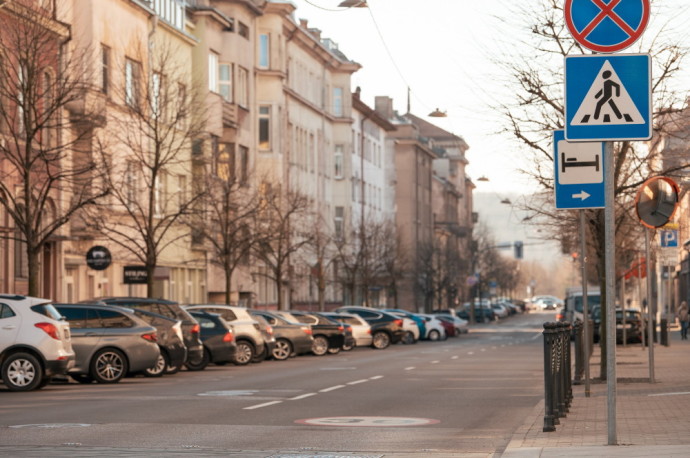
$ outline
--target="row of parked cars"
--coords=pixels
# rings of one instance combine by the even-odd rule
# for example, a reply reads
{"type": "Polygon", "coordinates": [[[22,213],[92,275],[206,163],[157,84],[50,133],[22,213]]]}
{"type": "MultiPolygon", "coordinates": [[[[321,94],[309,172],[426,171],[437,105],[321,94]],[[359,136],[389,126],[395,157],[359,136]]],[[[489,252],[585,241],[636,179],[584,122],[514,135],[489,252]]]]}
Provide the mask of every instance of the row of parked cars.
{"type": "Polygon", "coordinates": [[[127,375],[138,374],[151,377],[173,374],[184,368],[190,371],[201,371],[210,364],[222,365],[230,363],[241,366],[267,359],[282,360],[302,354],[327,355],[362,347],[382,349],[399,342],[413,343],[420,339],[441,340],[467,331],[467,322],[452,314],[418,314],[398,309],[377,309],[355,306],[344,306],[330,312],[259,310],[227,305],[208,304],[183,306],[175,302],[159,299],[124,297],[107,297],[76,304],[56,304],[44,299],[15,295],[0,295],[0,378],[6,387],[13,391],[26,391],[44,387],[52,378],[68,376],[79,383],[116,383],[127,375]]]}

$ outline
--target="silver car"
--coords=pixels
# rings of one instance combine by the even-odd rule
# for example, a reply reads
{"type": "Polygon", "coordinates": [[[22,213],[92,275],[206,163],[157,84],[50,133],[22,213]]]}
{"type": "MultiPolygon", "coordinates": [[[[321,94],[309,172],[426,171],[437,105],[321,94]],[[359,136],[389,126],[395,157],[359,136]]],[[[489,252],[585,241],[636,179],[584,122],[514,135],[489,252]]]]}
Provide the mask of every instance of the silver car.
{"type": "Polygon", "coordinates": [[[161,351],[157,343],[157,329],[135,315],[131,309],[103,305],[81,304],[54,304],[55,308],[69,322],[72,335],[72,343],[76,356],[76,365],[67,373],[75,380],[81,383],[118,383],[126,374],[142,372],[156,365],[161,351]]]}

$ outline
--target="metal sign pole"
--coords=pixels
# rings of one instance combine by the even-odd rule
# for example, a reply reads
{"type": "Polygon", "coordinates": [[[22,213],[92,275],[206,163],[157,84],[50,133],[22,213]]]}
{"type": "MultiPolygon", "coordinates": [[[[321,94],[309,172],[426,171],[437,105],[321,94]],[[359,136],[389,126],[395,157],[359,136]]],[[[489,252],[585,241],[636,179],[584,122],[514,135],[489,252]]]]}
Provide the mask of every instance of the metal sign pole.
{"type": "Polygon", "coordinates": [[[645,227],[645,264],[646,280],[647,318],[647,338],[649,361],[649,383],[655,383],[654,370],[654,350],[653,327],[653,310],[651,298],[652,296],[652,284],[650,268],[650,250],[649,229],[645,227]]]}
{"type": "Polygon", "coordinates": [[[606,300],[605,309],[607,318],[606,335],[607,374],[608,430],[608,445],[617,445],[616,410],[616,343],[615,289],[615,220],[614,165],[613,142],[607,141],[605,145],[605,194],[606,202],[604,219],[605,227],[605,290],[606,300]]]}
{"type": "Polygon", "coordinates": [[[589,317],[587,285],[586,262],[585,222],[584,210],[579,210],[580,222],[580,230],[581,252],[580,258],[581,264],[581,280],[583,296],[583,320],[584,358],[585,362],[584,366],[585,378],[585,396],[590,398],[590,342],[591,338],[589,330],[589,325],[590,321],[589,317]]]}

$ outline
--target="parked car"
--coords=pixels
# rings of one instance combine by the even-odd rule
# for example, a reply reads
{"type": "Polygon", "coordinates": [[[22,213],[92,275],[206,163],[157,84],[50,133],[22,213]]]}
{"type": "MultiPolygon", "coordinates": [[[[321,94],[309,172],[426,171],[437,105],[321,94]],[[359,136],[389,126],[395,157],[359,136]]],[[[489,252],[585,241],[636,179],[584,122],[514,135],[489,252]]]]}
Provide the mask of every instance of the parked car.
{"type": "MultiPolygon", "coordinates": [[[[641,343],[643,339],[643,335],[645,331],[641,312],[636,309],[625,309],[625,335],[626,343],[641,343]]],[[[591,314],[593,325],[593,340],[595,343],[599,342],[601,334],[601,306],[597,305],[593,307],[591,314]]],[[[623,310],[617,307],[616,312],[616,343],[623,343],[623,331],[624,327],[623,318],[623,310]]]]}
{"type": "Polygon", "coordinates": [[[68,371],[69,376],[80,383],[117,383],[128,374],[140,373],[156,365],[160,352],[157,342],[157,329],[136,316],[131,309],[97,304],[55,304],[55,307],[61,315],[65,317],[70,326],[76,359],[74,367],[68,371]]]}
{"type": "Polygon", "coordinates": [[[158,338],[157,342],[160,350],[160,354],[156,365],[145,370],[143,374],[149,377],[157,377],[167,374],[177,372],[186,360],[187,349],[184,343],[181,321],[160,315],[156,313],[141,309],[131,309],[135,315],[156,328],[158,338]]]}
{"type": "Polygon", "coordinates": [[[468,331],[468,322],[456,316],[443,314],[437,314],[436,316],[439,320],[448,322],[454,326],[456,334],[467,333],[468,331]]]}
{"type": "Polygon", "coordinates": [[[423,339],[432,341],[436,341],[443,340],[447,339],[446,331],[442,321],[438,319],[438,314],[416,314],[420,317],[425,321],[426,334],[423,339]]]}
{"type": "MultiPolygon", "coordinates": [[[[187,349],[187,357],[185,361],[199,362],[203,356],[203,347],[200,337],[200,328],[198,322],[177,302],[160,299],[133,297],[104,297],[96,300],[109,305],[117,305],[131,308],[147,310],[173,319],[180,320],[183,333],[184,343],[187,349]]],[[[180,370],[182,365],[178,366],[169,366],[165,373],[174,373],[180,370]]]]}
{"type": "Polygon", "coordinates": [[[294,355],[299,355],[311,352],[314,339],[313,338],[311,327],[305,324],[289,321],[282,316],[274,312],[257,310],[250,310],[250,314],[255,317],[262,316],[272,327],[276,343],[272,353],[273,358],[277,360],[285,360],[294,355]]]}
{"type": "Polygon", "coordinates": [[[509,310],[504,304],[500,303],[493,303],[491,305],[493,309],[495,314],[500,318],[505,318],[509,316],[509,310]]]}
{"type": "Polygon", "coordinates": [[[417,325],[419,333],[419,338],[424,338],[427,333],[425,327],[425,320],[424,320],[416,314],[407,310],[391,308],[387,309],[383,309],[384,311],[389,312],[395,312],[399,315],[402,315],[413,320],[417,325]]]}
{"type": "Polygon", "coordinates": [[[213,313],[217,313],[233,326],[237,348],[236,355],[233,363],[237,365],[245,365],[256,360],[257,355],[263,355],[265,351],[264,335],[262,334],[260,325],[249,313],[246,308],[235,306],[215,304],[200,304],[184,306],[187,311],[201,310],[213,313]]]}
{"type": "MultiPolygon", "coordinates": [[[[316,314],[327,317],[341,325],[344,329],[343,328],[344,341],[341,349],[345,351],[349,351],[353,349],[356,344],[356,342],[353,334],[353,330],[352,326],[348,324],[341,319],[338,314],[334,314],[337,316],[329,316],[322,312],[315,312],[316,314]]],[[[329,353],[334,354],[338,353],[340,349],[333,348],[329,348],[329,353]]]]}
{"type": "Polygon", "coordinates": [[[355,343],[353,344],[357,347],[366,347],[372,344],[371,326],[362,318],[358,315],[346,313],[323,312],[324,315],[328,316],[348,325],[352,328],[352,333],[355,343]]]}
{"type": "Polygon", "coordinates": [[[186,365],[187,369],[193,371],[203,370],[211,363],[222,365],[226,363],[234,361],[237,348],[233,331],[232,326],[218,314],[199,310],[194,310],[189,313],[199,322],[201,331],[201,338],[204,349],[203,357],[199,363],[192,363],[188,362],[186,365]]]}
{"type": "Polygon", "coordinates": [[[0,378],[10,391],[27,391],[41,388],[48,384],[52,376],[65,374],[75,363],[75,353],[72,347],[70,326],[47,299],[16,295],[0,295],[0,378]]]}
{"type": "Polygon", "coordinates": [[[412,319],[406,315],[398,312],[387,312],[394,316],[400,317],[403,321],[402,326],[405,333],[401,341],[405,344],[414,344],[419,340],[420,336],[420,331],[416,321],[412,319]]]}
{"type": "Polygon", "coordinates": [[[336,353],[340,351],[345,343],[344,326],[328,317],[315,313],[299,311],[290,311],[291,315],[300,322],[310,325],[313,335],[314,340],[312,348],[313,355],[322,356],[332,350],[331,353],[336,353]]]}
{"type": "Polygon", "coordinates": [[[342,312],[355,314],[360,316],[371,325],[372,337],[372,347],[379,349],[386,349],[389,345],[399,343],[407,333],[403,328],[403,321],[401,317],[395,316],[381,310],[366,307],[356,306],[344,306],[336,309],[338,313],[342,312]]]}
{"type": "Polygon", "coordinates": [[[276,345],[276,341],[273,328],[264,317],[249,315],[258,323],[264,340],[264,349],[262,353],[256,355],[253,361],[257,363],[272,357],[276,345]]]}
{"type": "MultiPolygon", "coordinates": [[[[481,300],[477,299],[474,302],[475,323],[486,323],[494,321],[497,319],[496,313],[490,303],[486,298],[481,300]]],[[[472,303],[466,301],[463,305],[462,309],[457,312],[457,316],[469,322],[472,307],[472,303]]]]}

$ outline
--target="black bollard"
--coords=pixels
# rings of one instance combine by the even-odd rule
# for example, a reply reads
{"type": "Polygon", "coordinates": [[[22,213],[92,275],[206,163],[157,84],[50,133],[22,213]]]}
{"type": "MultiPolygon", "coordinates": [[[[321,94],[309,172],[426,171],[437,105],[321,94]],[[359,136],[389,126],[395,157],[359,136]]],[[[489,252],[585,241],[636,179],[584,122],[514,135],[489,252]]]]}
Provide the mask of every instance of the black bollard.
{"type": "Polygon", "coordinates": [[[584,351],[584,324],[580,321],[576,321],[574,325],[575,341],[575,372],[573,380],[573,385],[578,385],[582,383],[584,372],[584,362],[585,358],[584,351]]]}
{"type": "Polygon", "coordinates": [[[668,324],[667,319],[663,318],[662,318],[660,322],[660,331],[661,345],[669,347],[668,330],[668,324]]]}
{"type": "Polygon", "coordinates": [[[570,338],[572,331],[572,327],[569,322],[563,322],[562,325],[563,329],[564,349],[564,376],[563,380],[564,384],[565,402],[565,412],[569,412],[569,408],[571,404],[573,396],[572,393],[572,359],[570,338]]]}
{"type": "Polygon", "coordinates": [[[554,401],[555,395],[554,390],[555,386],[554,379],[554,361],[553,357],[554,353],[553,349],[556,335],[556,323],[547,322],[543,324],[544,348],[544,375],[545,397],[545,410],[543,432],[552,432],[556,430],[555,426],[556,420],[554,409],[554,401]]]}

